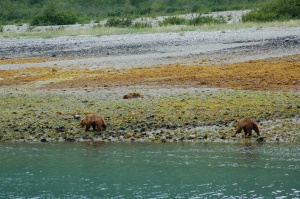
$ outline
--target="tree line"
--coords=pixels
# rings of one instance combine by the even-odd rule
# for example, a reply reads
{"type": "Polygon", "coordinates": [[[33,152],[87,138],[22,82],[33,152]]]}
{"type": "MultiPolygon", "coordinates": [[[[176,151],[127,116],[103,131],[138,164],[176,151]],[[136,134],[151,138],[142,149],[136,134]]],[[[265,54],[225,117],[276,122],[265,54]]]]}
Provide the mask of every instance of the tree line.
{"type": "Polygon", "coordinates": [[[7,24],[30,23],[33,25],[58,25],[78,23],[85,23],[91,20],[99,20],[107,18],[127,18],[129,19],[146,16],[155,17],[161,15],[170,15],[190,13],[206,13],[216,11],[250,9],[255,9],[267,4],[275,2],[277,0],[0,0],[0,24],[7,24]]]}
{"type": "Polygon", "coordinates": [[[60,25],[80,23],[85,23],[91,20],[98,21],[102,19],[108,18],[112,24],[117,24],[124,23],[128,25],[133,18],[146,16],[155,17],[161,15],[170,15],[192,13],[198,13],[198,14],[216,11],[250,9],[254,10],[243,17],[243,21],[266,21],[279,20],[300,19],[300,0],[0,0],[0,25],[6,24],[29,23],[34,26],[41,25],[60,25]]]}

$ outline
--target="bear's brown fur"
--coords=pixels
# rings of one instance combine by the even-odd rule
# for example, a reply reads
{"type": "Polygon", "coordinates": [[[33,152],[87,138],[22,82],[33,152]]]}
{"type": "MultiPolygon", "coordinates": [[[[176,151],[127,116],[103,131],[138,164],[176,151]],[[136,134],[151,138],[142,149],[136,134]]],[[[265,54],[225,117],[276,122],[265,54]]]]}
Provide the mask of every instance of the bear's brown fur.
{"type": "Polygon", "coordinates": [[[93,130],[106,130],[106,125],[104,120],[102,116],[98,114],[94,114],[92,115],[88,115],[84,118],[82,119],[80,123],[81,127],[87,126],[86,127],[86,131],[89,131],[91,126],[93,127],[93,130]]]}
{"type": "Polygon", "coordinates": [[[140,98],[143,98],[143,95],[137,92],[132,92],[134,93],[129,93],[124,95],[123,98],[124,99],[140,98]]]}
{"type": "Polygon", "coordinates": [[[260,134],[258,126],[254,120],[249,118],[245,119],[237,119],[233,124],[234,127],[236,127],[236,131],[233,137],[235,137],[237,133],[241,133],[242,129],[244,132],[246,137],[247,136],[252,136],[252,130],[254,130],[257,134],[257,136],[260,136],[260,134]]]}

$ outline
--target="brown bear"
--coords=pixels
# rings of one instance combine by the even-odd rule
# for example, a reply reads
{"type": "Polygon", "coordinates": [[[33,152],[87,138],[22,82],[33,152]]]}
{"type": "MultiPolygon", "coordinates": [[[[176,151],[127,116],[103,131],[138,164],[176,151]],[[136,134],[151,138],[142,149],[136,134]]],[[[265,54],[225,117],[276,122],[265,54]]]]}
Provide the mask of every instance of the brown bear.
{"type": "Polygon", "coordinates": [[[143,95],[137,92],[132,92],[134,93],[129,93],[124,95],[123,98],[124,99],[140,98],[143,98],[143,95]]]}
{"type": "Polygon", "coordinates": [[[231,137],[235,137],[237,133],[241,133],[242,130],[244,130],[245,136],[252,136],[252,130],[254,130],[257,134],[257,136],[260,136],[260,134],[258,126],[253,119],[248,118],[246,119],[238,119],[234,122],[232,126],[236,127],[236,131],[234,135],[231,137]]]}
{"type": "Polygon", "coordinates": [[[95,130],[106,130],[106,125],[104,120],[102,116],[98,114],[94,114],[92,115],[88,115],[84,118],[82,119],[80,123],[81,127],[87,126],[86,127],[86,131],[90,131],[89,130],[92,125],[94,131],[95,130]]]}

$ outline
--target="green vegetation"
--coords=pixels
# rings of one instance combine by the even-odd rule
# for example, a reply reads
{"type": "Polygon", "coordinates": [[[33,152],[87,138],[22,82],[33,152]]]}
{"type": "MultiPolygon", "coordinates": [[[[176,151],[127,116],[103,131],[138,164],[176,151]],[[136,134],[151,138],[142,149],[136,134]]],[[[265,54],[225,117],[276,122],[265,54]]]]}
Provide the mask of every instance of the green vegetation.
{"type": "Polygon", "coordinates": [[[31,22],[31,25],[35,26],[44,25],[60,25],[75,24],[78,20],[77,16],[75,12],[58,10],[55,3],[54,2],[50,2],[45,8],[42,14],[39,14],[35,16],[31,22]]]}
{"type": "Polygon", "coordinates": [[[271,3],[266,5],[259,9],[253,11],[247,14],[242,17],[242,20],[246,22],[249,21],[255,21],[262,22],[278,20],[283,21],[281,20],[300,19],[300,1],[298,0],[278,0],[274,3],[271,3]]]}
{"type": "Polygon", "coordinates": [[[0,0],[0,24],[14,24],[18,23],[29,22],[34,25],[61,24],[80,23],[87,22],[91,20],[97,20],[115,17],[120,18],[134,18],[142,16],[149,16],[154,17],[160,15],[172,15],[186,13],[205,13],[213,11],[229,10],[252,9],[257,8],[268,3],[276,1],[274,0],[212,0],[203,0],[199,1],[185,0],[168,0],[164,1],[150,0],[85,0],[87,1],[79,0],[9,0],[0,0]]]}
{"type": "Polygon", "coordinates": [[[188,21],[188,25],[195,25],[212,24],[217,24],[226,23],[226,20],[222,17],[220,16],[216,18],[214,18],[210,16],[206,17],[199,16],[197,17],[192,19],[188,21]]]}
{"type": "MultiPolygon", "coordinates": [[[[121,95],[97,93],[93,92],[83,93],[62,94],[55,93],[41,94],[43,93],[5,94],[0,96],[0,105],[1,109],[0,124],[0,141],[12,141],[22,139],[29,141],[37,141],[44,139],[55,141],[61,140],[61,138],[77,139],[88,137],[95,137],[100,136],[104,138],[114,135],[115,136],[129,134],[133,135],[142,132],[160,131],[160,129],[166,129],[175,136],[180,137],[185,136],[187,140],[189,134],[194,133],[199,134],[195,129],[190,132],[184,132],[184,128],[190,128],[201,126],[217,125],[221,126],[220,133],[226,133],[226,139],[230,139],[230,136],[233,130],[229,125],[232,121],[238,118],[251,117],[257,120],[263,120],[292,118],[300,112],[298,106],[300,97],[298,93],[282,93],[255,91],[215,90],[208,90],[204,92],[198,92],[190,91],[135,99],[130,100],[122,99],[121,95]],[[108,125],[108,130],[104,135],[97,132],[86,132],[78,126],[79,122],[73,118],[74,114],[78,114],[84,116],[89,113],[94,113],[95,111],[103,115],[108,125]]],[[[297,127],[293,128],[293,124],[285,127],[284,137],[299,137],[299,135],[288,135],[298,131],[297,127]]],[[[214,133],[210,133],[211,129],[207,129],[203,132],[212,140],[220,137],[219,132],[214,133]]],[[[269,135],[270,139],[275,135],[274,131],[283,132],[283,127],[274,129],[274,125],[272,131],[269,132],[274,135],[269,135]]],[[[266,127],[262,125],[262,132],[268,133],[266,127]]],[[[166,132],[162,134],[167,136],[166,132]]]]}
{"type": "Polygon", "coordinates": [[[215,18],[211,16],[200,16],[200,15],[191,19],[187,19],[179,17],[172,17],[164,19],[163,21],[159,23],[160,26],[175,25],[193,25],[195,26],[207,24],[217,24],[226,23],[226,20],[222,16],[215,18]]]}
{"type": "Polygon", "coordinates": [[[127,18],[123,19],[112,18],[108,20],[106,24],[107,27],[119,27],[123,28],[126,27],[130,27],[132,24],[132,20],[127,18]]]}
{"type": "Polygon", "coordinates": [[[188,20],[184,18],[174,16],[174,17],[167,18],[163,20],[163,21],[159,23],[160,26],[173,25],[183,25],[187,24],[187,22],[188,20]]]}

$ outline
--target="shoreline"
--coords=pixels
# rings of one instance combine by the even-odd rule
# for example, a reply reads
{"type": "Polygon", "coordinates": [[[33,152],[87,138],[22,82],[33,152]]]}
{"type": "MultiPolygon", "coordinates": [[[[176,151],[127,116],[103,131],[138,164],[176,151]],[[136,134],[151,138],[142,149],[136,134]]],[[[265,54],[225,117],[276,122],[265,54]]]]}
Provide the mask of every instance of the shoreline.
{"type": "MultiPolygon", "coordinates": [[[[235,119],[242,117],[250,117],[259,122],[262,132],[264,142],[300,142],[300,91],[300,80],[295,73],[299,70],[300,40],[300,27],[281,28],[245,29],[241,30],[205,32],[199,31],[179,33],[143,34],[96,37],[86,36],[51,38],[53,39],[0,38],[4,45],[0,46],[0,91],[1,95],[0,110],[0,142],[24,141],[29,142],[99,141],[146,142],[218,142],[233,143],[243,141],[243,138],[230,138],[234,131],[230,124],[235,119]],[[103,114],[109,126],[103,136],[100,132],[86,132],[77,126],[78,122],[73,119],[74,114],[86,115],[95,112],[103,114]],[[256,79],[247,79],[241,76],[246,69],[260,70],[265,65],[266,70],[256,79]],[[145,98],[137,99],[123,100],[122,96],[130,92],[140,92],[145,98]],[[148,76],[150,70],[159,75],[167,66],[172,73],[165,76],[148,76]],[[258,82],[257,90],[241,88],[239,83],[244,85],[258,82]],[[271,75],[268,70],[279,70],[273,74],[287,74],[277,79],[271,75]],[[181,76],[183,72],[177,67],[192,71],[185,76],[181,76]],[[198,78],[193,70],[200,74],[205,68],[206,72],[198,78]],[[233,81],[226,78],[225,72],[232,75],[233,81]],[[240,74],[234,74],[235,69],[242,67],[240,74]],[[128,76],[129,81],[123,78],[132,73],[137,76],[128,76]],[[232,83],[222,87],[228,80],[232,83]],[[107,83],[100,78],[108,78],[107,83]],[[220,82],[217,86],[214,82],[220,82]],[[216,74],[220,74],[217,79],[216,74]]],[[[253,137],[249,142],[257,142],[257,138],[253,137]]],[[[250,76],[255,73],[247,71],[250,76]]]]}

